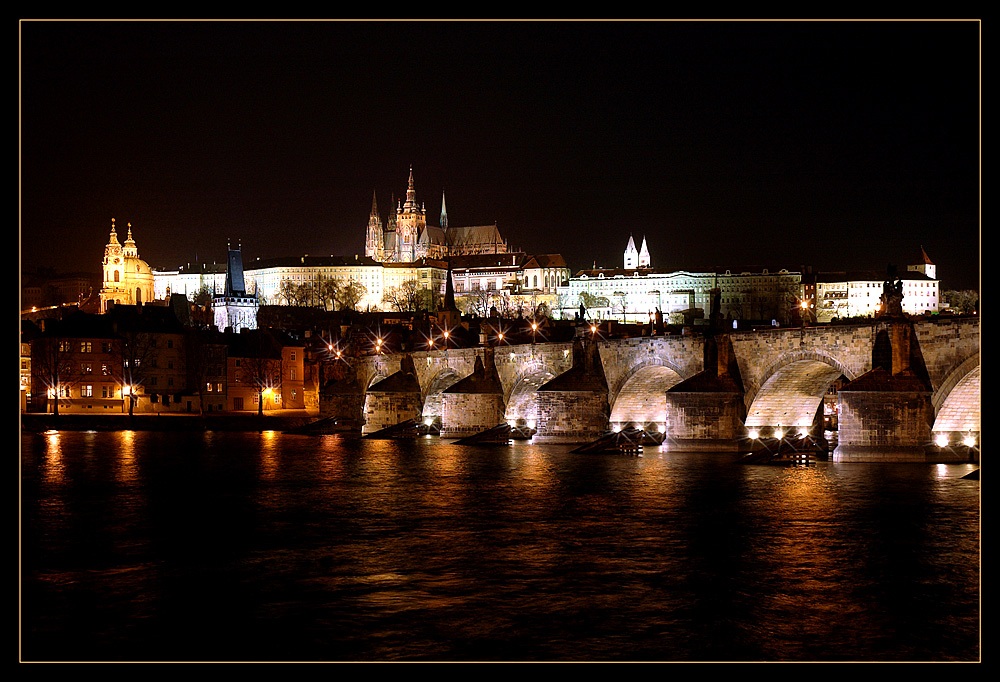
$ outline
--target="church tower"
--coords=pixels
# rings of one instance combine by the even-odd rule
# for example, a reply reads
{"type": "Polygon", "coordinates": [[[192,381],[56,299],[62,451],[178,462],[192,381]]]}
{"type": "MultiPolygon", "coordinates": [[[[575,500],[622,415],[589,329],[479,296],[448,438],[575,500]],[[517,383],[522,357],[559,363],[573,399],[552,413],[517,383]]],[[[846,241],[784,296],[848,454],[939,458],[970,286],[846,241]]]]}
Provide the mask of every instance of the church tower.
{"type": "Polygon", "coordinates": [[[416,258],[415,252],[417,241],[426,228],[426,213],[424,208],[417,204],[411,165],[406,196],[406,200],[397,208],[396,217],[396,252],[397,260],[401,262],[413,262],[416,258]]]}
{"type": "Polygon", "coordinates": [[[646,239],[644,236],[638,256],[638,268],[646,268],[650,267],[650,256],[647,245],[646,239]]]}
{"type": "Polygon", "coordinates": [[[638,265],[639,253],[634,243],[633,237],[630,235],[628,243],[624,253],[623,262],[624,262],[623,269],[635,269],[638,265]]]}
{"type": "Polygon", "coordinates": [[[103,261],[103,280],[105,289],[111,288],[115,285],[124,282],[123,272],[124,266],[122,245],[118,242],[115,225],[115,219],[112,217],[109,242],[106,246],[103,261]]]}
{"type": "Polygon", "coordinates": [[[440,223],[441,228],[446,231],[448,226],[447,214],[445,200],[445,194],[442,190],[442,199],[440,223]]]}
{"type": "Polygon", "coordinates": [[[136,244],[132,237],[130,223],[124,245],[118,242],[114,218],[112,220],[111,232],[102,263],[103,275],[102,287],[99,294],[101,311],[106,312],[112,304],[140,305],[153,300],[153,277],[150,266],[139,258],[136,244]]]}
{"type": "Polygon", "coordinates": [[[916,271],[921,272],[931,279],[936,279],[936,265],[931,261],[923,247],[921,245],[921,262],[916,265],[911,265],[906,268],[910,271],[916,271]]]}
{"type": "Polygon", "coordinates": [[[367,256],[377,261],[382,261],[384,257],[385,237],[378,211],[375,193],[373,190],[373,195],[372,206],[366,236],[366,245],[365,252],[367,256]]]}

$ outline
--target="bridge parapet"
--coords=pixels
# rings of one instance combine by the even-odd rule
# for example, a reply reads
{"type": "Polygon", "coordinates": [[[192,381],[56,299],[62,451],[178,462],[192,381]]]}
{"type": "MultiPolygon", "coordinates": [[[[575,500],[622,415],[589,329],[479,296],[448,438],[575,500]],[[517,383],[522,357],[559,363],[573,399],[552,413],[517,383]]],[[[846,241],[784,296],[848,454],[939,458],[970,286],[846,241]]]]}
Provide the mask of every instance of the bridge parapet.
{"type": "MultiPolygon", "coordinates": [[[[731,408],[748,425],[753,418],[765,425],[793,411],[816,417],[830,383],[842,374],[850,383],[872,370],[877,347],[892,322],[875,320],[862,324],[727,333],[743,409],[731,408]]],[[[702,335],[599,340],[596,344],[597,359],[606,381],[607,406],[595,397],[592,413],[606,415],[609,421],[662,424],[667,390],[704,371],[706,340],[702,335]]],[[[925,367],[934,392],[933,405],[936,412],[956,386],[978,385],[978,373],[975,382],[965,379],[978,369],[980,353],[979,319],[931,319],[912,322],[916,366],[925,367]]],[[[541,413],[536,390],[573,368],[572,343],[540,343],[495,347],[494,362],[502,388],[505,419],[525,419],[541,413]]],[[[471,375],[483,348],[410,352],[425,411],[452,384],[471,375]]],[[[361,392],[374,382],[398,372],[403,354],[362,357],[351,361],[361,392]]],[[[581,391],[566,391],[567,396],[547,395],[547,420],[552,421],[559,410],[581,412],[567,401],[571,392],[580,395],[581,391]]],[[[969,400],[979,401],[973,389],[963,389],[962,415],[965,424],[969,400]]],[[[718,399],[732,401],[731,390],[718,399]]],[[[896,335],[892,344],[895,349],[901,336],[896,335]]]]}

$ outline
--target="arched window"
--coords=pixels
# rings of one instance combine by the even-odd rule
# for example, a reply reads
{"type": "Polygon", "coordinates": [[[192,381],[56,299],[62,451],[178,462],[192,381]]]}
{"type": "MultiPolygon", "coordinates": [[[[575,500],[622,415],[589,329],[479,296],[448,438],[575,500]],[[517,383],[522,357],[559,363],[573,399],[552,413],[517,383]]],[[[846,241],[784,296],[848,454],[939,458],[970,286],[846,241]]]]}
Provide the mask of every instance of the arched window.
{"type": "Polygon", "coordinates": [[[114,272],[114,282],[118,282],[120,281],[119,276],[119,272],[120,271],[116,270],[114,272]]]}
{"type": "Polygon", "coordinates": [[[538,286],[538,278],[536,274],[533,278],[533,288],[537,288],[538,286]]]}

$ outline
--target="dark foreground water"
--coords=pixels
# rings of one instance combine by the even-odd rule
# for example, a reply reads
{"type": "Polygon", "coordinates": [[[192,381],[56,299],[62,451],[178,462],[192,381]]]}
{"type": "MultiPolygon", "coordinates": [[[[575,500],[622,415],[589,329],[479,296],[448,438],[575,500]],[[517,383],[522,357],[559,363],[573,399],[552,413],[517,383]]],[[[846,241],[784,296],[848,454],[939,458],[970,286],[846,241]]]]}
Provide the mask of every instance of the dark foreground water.
{"type": "Polygon", "coordinates": [[[84,433],[21,434],[21,660],[486,660],[828,661],[845,660],[974,661],[980,657],[980,483],[961,478],[973,465],[886,465],[821,463],[806,469],[740,465],[732,455],[678,455],[647,449],[644,458],[570,453],[567,446],[461,447],[437,440],[379,441],[272,433],[84,433]]]}

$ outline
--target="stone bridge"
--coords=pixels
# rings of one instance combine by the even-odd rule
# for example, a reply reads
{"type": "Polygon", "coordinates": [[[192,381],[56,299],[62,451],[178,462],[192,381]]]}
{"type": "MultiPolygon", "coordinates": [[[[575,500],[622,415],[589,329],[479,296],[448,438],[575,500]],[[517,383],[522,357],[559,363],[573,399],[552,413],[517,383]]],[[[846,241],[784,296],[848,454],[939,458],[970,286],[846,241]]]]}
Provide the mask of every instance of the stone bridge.
{"type": "MultiPolygon", "coordinates": [[[[364,398],[364,429],[369,432],[409,417],[439,424],[445,433],[450,428],[446,414],[460,381],[480,371],[493,377],[492,420],[523,424],[537,430],[536,438],[567,442],[589,441],[607,429],[629,425],[660,431],[680,447],[699,442],[712,449],[724,441],[745,441],[748,434],[773,432],[779,429],[822,430],[824,399],[838,385],[855,399],[889,391],[896,397],[906,377],[906,396],[919,395],[927,434],[881,433],[873,439],[888,448],[904,445],[899,439],[930,439],[931,432],[951,435],[980,432],[980,327],[978,318],[935,318],[916,322],[874,321],[864,324],[723,333],[719,335],[660,336],[604,340],[581,337],[574,343],[553,343],[428,351],[360,358],[353,364],[358,390],[364,398]],[[407,408],[382,414],[372,406],[372,395],[398,395],[409,394],[407,408]],[[705,420],[732,421],[732,429],[720,431],[705,420]],[[887,375],[879,386],[874,386],[879,369],[887,375]],[[411,377],[408,385],[400,386],[399,374],[411,377]]],[[[909,429],[901,412],[883,416],[891,423],[857,428],[896,432],[909,429]]],[[[846,412],[854,413],[838,392],[842,436],[846,412]]]]}

